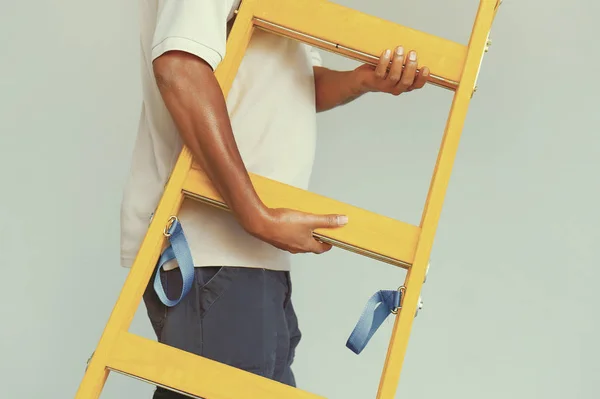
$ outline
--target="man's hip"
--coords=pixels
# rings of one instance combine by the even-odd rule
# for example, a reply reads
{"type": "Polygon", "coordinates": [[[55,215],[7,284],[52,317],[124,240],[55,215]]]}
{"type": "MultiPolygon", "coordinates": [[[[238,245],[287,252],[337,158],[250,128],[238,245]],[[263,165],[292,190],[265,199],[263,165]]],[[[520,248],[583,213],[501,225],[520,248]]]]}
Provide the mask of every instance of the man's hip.
{"type": "MultiPolygon", "coordinates": [[[[291,301],[291,284],[289,272],[268,270],[257,268],[223,267],[197,267],[195,271],[194,285],[185,298],[175,307],[169,308],[161,303],[152,287],[153,277],[144,295],[144,300],[150,320],[159,342],[274,380],[293,386],[295,382],[291,367],[296,349],[301,337],[296,316],[291,301]]],[[[162,284],[169,298],[177,298],[181,291],[182,283],[180,271],[176,269],[167,272],[161,271],[162,284]]],[[[153,399],[172,399],[184,397],[159,388],[153,399]]]]}

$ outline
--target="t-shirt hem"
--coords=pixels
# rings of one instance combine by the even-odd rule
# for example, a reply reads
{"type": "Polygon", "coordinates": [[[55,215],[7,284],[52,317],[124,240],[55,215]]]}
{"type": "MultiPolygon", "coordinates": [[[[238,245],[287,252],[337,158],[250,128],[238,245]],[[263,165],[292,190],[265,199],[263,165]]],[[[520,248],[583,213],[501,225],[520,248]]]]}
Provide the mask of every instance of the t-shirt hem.
{"type": "MultiPolygon", "coordinates": [[[[217,266],[222,267],[231,267],[248,268],[263,269],[279,271],[290,271],[291,269],[289,266],[276,268],[263,265],[258,265],[242,263],[231,263],[219,264],[222,262],[214,262],[217,264],[211,263],[207,263],[195,264],[194,268],[195,267],[213,267],[217,266]]],[[[121,267],[128,269],[132,267],[135,260],[135,258],[129,257],[121,257],[121,267]]]]}
{"type": "Polygon", "coordinates": [[[212,48],[190,39],[181,37],[175,37],[171,36],[166,38],[152,48],[152,60],[154,60],[166,52],[175,50],[182,51],[195,55],[208,63],[214,71],[222,60],[222,55],[212,48]]]}

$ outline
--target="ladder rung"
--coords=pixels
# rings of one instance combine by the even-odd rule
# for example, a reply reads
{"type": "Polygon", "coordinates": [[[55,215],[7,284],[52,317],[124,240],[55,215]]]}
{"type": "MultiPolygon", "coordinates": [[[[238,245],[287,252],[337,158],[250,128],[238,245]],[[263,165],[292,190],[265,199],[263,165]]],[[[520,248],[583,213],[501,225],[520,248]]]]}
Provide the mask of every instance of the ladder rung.
{"type": "Polygon", "coordinates": [[[107,365],[109,369],[161,386],[170,388],[193,397],[212,399],[235,399],[253,397],[260,398],[323,399],[323,397],[285,385],[281,383],[205,358],[123,331],[118,338],[112,350],[112,355],[107,365]]]}
{"type": "MultiPolygon", "coordinates": [[[[345,227],[334,229],[317,229],[314,235],[323,241],[344,249],[387,263],[406,268],[412,264],[420,232],[420,227],[409,224],[304,190],[291,186],[254,174],[250,174],[252,182],[259,196],[268,207],[279,208],[288,208],[318,214],[346,214],[349,218],[349,223],[345,227]]],[[[183,191],[187,196],[223,209],[228,209],[204,172],[195,165],[190,171],[183,186],[183,191]]]]}
{"type": "Polygon", "coordinates": [[[255,24],[263,29],[304,41],[318,47],[367,63],[377,62],[383,50],[402,44],[407,51],[414,50],[418,53],[419,65],[429,66],[431,72],[430,83],[454,90],[460,80],[467,52],[467,47],[459,43],[401,25],[325,0],[293,1],[287,2],[285,7],[281,6],[281,0],[260,0],[260,10],[253,10],[255,24]]]}

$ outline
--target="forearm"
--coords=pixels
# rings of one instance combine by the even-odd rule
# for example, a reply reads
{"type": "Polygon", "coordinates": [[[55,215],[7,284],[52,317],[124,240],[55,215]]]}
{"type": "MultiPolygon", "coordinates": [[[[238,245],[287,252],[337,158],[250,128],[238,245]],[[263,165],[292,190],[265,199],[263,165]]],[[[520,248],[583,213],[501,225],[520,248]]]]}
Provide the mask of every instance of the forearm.
{"type": "Polygon", "coordinates": [[[362,85],[359,74],[355,71],[337,71],[328,69],[323,67],[315,66],[314,69],[315,85],[316,105],[317,112],[322,112],[350,102],[365,94],[366,92],[362,85]]]}
{"type": "Polygon", "coordinates": [[[185,53],[172,53],[159,58],[153,63],[158,86],[166,106],[172,117],[185,144],[190,150],[194,159],[201,165],[213,184],[242,226],[249,231],[257,229],[267,209],[259,198],[253,187],[235,141],[224,97],[213,71],[204,61],[185,53]]]}

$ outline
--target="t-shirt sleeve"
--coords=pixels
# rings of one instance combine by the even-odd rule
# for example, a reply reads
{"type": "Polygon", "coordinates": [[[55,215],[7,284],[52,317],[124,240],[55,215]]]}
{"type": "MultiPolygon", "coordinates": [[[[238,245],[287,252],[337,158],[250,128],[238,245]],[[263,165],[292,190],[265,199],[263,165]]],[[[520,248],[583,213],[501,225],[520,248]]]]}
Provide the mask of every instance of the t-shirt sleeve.
{"type": "Polygon", "coordinates": [[[169,51],[177,50],[187,52],[197,56],[205,61],[215,70],[225,55],[227,35],[227,19],[232,5],[232,1],[218,0],[159,0],[156,25],[152,45],[152,60],[169,51]]]}
{"type": "Polygon", "coordinates": [[[323,66],[323,62],[319,51],[315,48],[310,46],[309,53],[310,54],[313,66],[323,66]]]}

